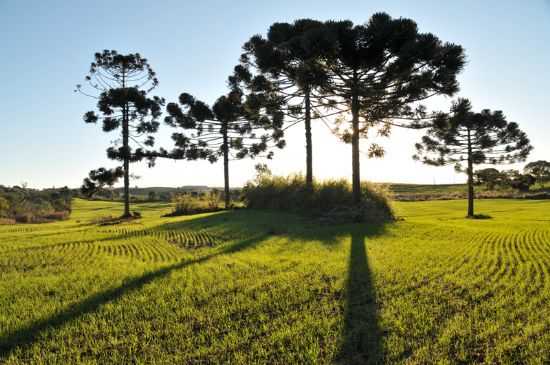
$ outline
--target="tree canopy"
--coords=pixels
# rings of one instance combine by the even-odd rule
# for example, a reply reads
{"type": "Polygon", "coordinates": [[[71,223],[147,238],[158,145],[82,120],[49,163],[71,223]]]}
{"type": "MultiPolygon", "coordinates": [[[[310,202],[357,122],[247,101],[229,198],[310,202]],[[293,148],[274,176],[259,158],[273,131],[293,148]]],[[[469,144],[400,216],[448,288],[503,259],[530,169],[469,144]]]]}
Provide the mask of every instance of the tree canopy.
{"type": "Polygon", "coordinates": [[[533,175],[540,184],[550,180],[550,162],[543,160],[537,160],[539,161],[534,161],[527,164],[524,168],[525,173],[533,175]]]}
{"type": "MultiPolygon", "coordinates": [[[[385,13],[376,13],[363,25],[356,25],[349,21],[330,21],[325,23],[326,30],[337,46],[326,66],[329,79],[323,90],[327,106],[340,112],[340,130],[343,140],[352,144],[352,182],[356,202],[360,201],[360,159],[359,142],[361,138],[366,138],[374,132],[387,137],[392,127],[418,128],[422,126],[422,121],[429,117],[420,102],[438,94],[451,95],[458,91],[457,75],[462,69],[465,61],[462,47],[451,43],[444,43],[432,34],[419,32],[417,24],[413,20],[404,18],[393,18],[385,13]]],[[[382,156],[384,152],[381,146],[371,143],[368,152],[369,157],[382,156]]]]}
{"type": "Polygon", "coordinates": [[[130,217],[129,186],[130,173],[129,163],[140,161],[148,156],[146,148],[154,145],[154,139],[153,134],[157,132],[160,124],[157,119],[162,115],[163,99],[156,96],[150,97],[149,93],[159,84],[156,74],[146,59],[138,53],[123,55],[113,50],[105,50],[95,54],[89,73],[85,78],[87,85],[86,91],[81,85],[76,85],[78,91],[97,100],[97,111],[90,111],[85,113],[83,118],[85,122],[93,124],[101,122],[103,132],[109,132],[121,129],[121,139],[117,139],[107,150],[107,156],[111,159],[122,162],[122,176],[119,170],[106,171],[103,167],[99,174],[93,174],[84,182],[83,191],[90,191],[94,189],[95,181],[100,183],[103,177],[124,177],[124,198],[125,202],[124,217],[130,217]],[[137,149],[131,146],[138,145],[137,149]]]}
{"type": "Polygon", "coordinates": [[[239,159],[263,155],[268,158],[272,158],[273,152],[270,147],[284,148],[285,143],[282,130],[283,116],[278,111],[268,112],[261,112],[264,107],[262,103],[257,103],[254,97],[245,98],[241,90],[235,89],[217,99],[211,107],[187,93],[182,93],[179,98],[179,104],[170,102],[167,106],[168,116],[164,119],[169,126],[182,128],[183,132],[177,132],[172,135],[176,147],[170,152],[161,150],[161,156],[166,157],[192,159],[207,159],[211,162],[216,162],[219,157],[223,158],[224,166],[225,204],[229,207],[229,158],[239,159]]]}
{"type": "Polygon", "coordinates": [[[513,163],[525,160],[533,148],[526,134],[520,130],[518,124],[514,122],[508,122],[502,112],[485,109],[480,112],[473,112],[470,101],[466,99],[459,99],[452,104],[450,113],[439,113],[434,122],[420,142],[416,144],[417,153],[414,158],[426,164],[435,166],[454,165],[457,171],[464,171],[468,174],[469,198],[468,216],[473,216],[473,185],[474,165],[513,163]],[[466,162],[466,167],[462,166],[466,162]]]}
{"type": "Polygon", "coordinates": [[[335,43],[328,39],[322,22],[310,19],[300,19],[290,23],[275,23],[270,26],[266,39],[259,35],[252,36],[244,45],[239,65],[235,67],[234,75],[230,79],[230,83],[234,85],[245,84],[248,91],[262,96],[262,100],[280,109],[286,118],[287,128],[297,124],[303,122],[305,127],[306,151],[306,184],[310,189],[313,183],[312,120],[321,118],[323,115],[320,109],[322,105],[319,87],[328,82],[328,77],[325,67],[327,57],[335,43]]]}

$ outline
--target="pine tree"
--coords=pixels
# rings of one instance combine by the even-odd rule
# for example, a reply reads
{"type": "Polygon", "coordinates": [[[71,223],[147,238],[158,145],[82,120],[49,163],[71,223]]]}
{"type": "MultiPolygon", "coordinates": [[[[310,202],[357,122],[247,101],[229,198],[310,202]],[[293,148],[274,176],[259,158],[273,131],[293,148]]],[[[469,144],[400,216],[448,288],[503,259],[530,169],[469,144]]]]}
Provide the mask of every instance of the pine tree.
{"type": "Polygon", "coordinates": [[[458,99],[451,107],[450,113],[439,113],[432,126],[427,131],[421,142],[416,144],[417,154],[412,157],[426,164],[435,166],[454,165],[457,171],[465,171],[468,177],[468,206],[467,217],[474,217],[474,166],[481,164],[498,164],[519,162],[525,160],[533,148],[526,134],[520,130],[517,123],[507,121],[502,111],[493,111],[486,109],[478,113],[472,111],[471,103],[466,99],[458,99]]]}
{"type": "MultiPolygon", "coordinates": [[[[84,114],[84,122],[94,124],[101,121],[103,132],[109,132],[121,129],[121,138],[114,142],[114,146],[108,147],[107,156],[111,159],[122,162],[122,175],[124,182],[124,212],[123,217],[130,217],[130,197],[129,193],[130,175],[130,163],[137,162],[148,157],[144,146],[150,147],[154,145],[154,138],[152,134],[157,132],[160,124],[157,119],[162,115],[163,99],[156,96],[150,97],[149,93],[159,84],[155,73],[147,60],[138,53],[123,55],[113,50],[106,50],[95,54],[95,60],[91,64],[89,73],[85,78],[88,88],[93,92],[85,91],[82,85],[77,85],[77,91],[93,98],[97,99],[97,111],[90,111],[84,114]],[[133,148],[131,144],[137,144],[139,148],[133,148]]],[[[101,181],[105,177],[119,176],[119,170],[115,169],[107,173],[95,174],[97,184],[110,183],[113,181],[101,181]]],[[[87,189],[93,189],[94,182],[88,179],[85,183],[87,189]]]]}
{"type": "MultiPolygon", "coordinates": [[[[372,129],[385,136],[389,135],[391,127],[419,128],[425,118],[430,118],[421,102],[435,95],[453,95],[458,89],[457,75],[464,66],[464,54],[461,46],[442,42],[431,33],[420,33],[416,24],[412,19],[400,18],[394,19],[384,13],[377,13],[364,25],[355,25],[350,21],[326,22],[327,39],[334,39],[337,45],[336,53],[325,63],[329,79],[328,86],[323,88],[324,96],[331,99],[332,103],[328,105],[341,113],[339,119],[344,128],[341,132],[343,139],[352,144],[352,183],[355,204],[361,201],[360,176],[360,153],[359,144],[361,138],[367,138],[372,129]]],[[[384,152],[380,146],[372,143],[368,152],[370,157],[382,156],[384,152]]]]}
{"type": "Polygon", "coordinates": [[[212,107],[186,93],[182,93],[179,98],[179,104],[170,102],[167,106],[168,116],[164,119],[169,126],[182,128],[183,132],[177,132],[172,135],[176,147],[171,151],[161,151],[158,156],[177,159],[206,159],[213,163],[223,157],[224,177],[224,201],[226,209],[230,207],[229,164],[230,159],[234,158],[238,159],[263,155],[270,159],[273,154],[269,147],[283,148],[285,144],[282,129],[283,116],[275,110],[269,119],[262,105],[251,99],[244,99],[242,91],[235,89],[218,98],[212,107]]]}
{"type": "Polygon", "coordinates": [[[301,19],[291,23],[274,23],[270,27],[266,38],[256,35],[244,44],[240,64],[236,66],[234,78],[229,80],[234,83],[243,82],[246,86],[249,93],[263,94],[263,100],[282,111],[286,118],[287,125],[285,129],[303,122],[305,130],[306,160],[306,186],[312,190],[313,182],[312,120],[321,119],[330,115],[323,106],[322,96],[318,92],[320,87],[328,82],[328,76],[324,67],[326,56],[336,45],[332,39],[328,39],[322,22],[309,19],[301,19]]]}

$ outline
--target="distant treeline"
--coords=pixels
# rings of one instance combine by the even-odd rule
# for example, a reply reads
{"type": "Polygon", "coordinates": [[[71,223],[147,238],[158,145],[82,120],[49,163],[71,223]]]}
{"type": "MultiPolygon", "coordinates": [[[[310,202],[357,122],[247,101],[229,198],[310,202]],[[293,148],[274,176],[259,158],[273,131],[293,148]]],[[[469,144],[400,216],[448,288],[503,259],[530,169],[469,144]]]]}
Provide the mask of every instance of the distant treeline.
{"type": "Polygon", "coordinates": [[[12,187],[0,186],[0,223],[40,223],[58,220],[67,219],[71,212],[71,205],[73,194],[69,188],[49,189],[39,190],[16,186],[12,187]]]}
{"type": "MultiPolygon", "coordinates": [[[[220,192],[223,198],[223,188],[217,187],[211,187],[200,185],[191,185],[179,187],[135,187],[129,189],[131,202],[172,202],[179,197],[183,195],[200,198],[205,198],[213,192],[220,192]]],[[[74,189],[74,195],[86,199],[121,201],[123,200],[123,188],[104,188],[95,190],[92,197],[78,189],[74,189]]],[[[230,189],[231,197],[235,199],[240,199],[241,188],[230,189]]]]}

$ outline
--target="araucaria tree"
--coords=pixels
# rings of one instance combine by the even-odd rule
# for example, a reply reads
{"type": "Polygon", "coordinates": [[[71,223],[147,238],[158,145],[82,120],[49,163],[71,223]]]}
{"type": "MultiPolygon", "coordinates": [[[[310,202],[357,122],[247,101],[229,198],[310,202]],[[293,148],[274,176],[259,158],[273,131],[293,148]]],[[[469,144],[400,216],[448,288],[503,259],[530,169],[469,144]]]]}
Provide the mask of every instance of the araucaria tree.
{"type": "Polygon", "coordinates": [[[175,143],[175,149],[171,151],[161,151],[158,156],[179,159],[207,159],[212,163],[217,161],[219,157],[223,157],[224,175],[224,201],[226,209],[230,207],[229,166],[230,159],[234,158],[239,159],[264,155],[268,158],[272,158],[273,152],[268,149],[274,147],[283,148],[285,144],[281,128],[283,123],[283,116],[278,110],[265,111],[262,103],[257,103],[253,100],[247,100],[239,89],[234,89],[226,95],[219,97],[212,107],[185,92],[179,96],[179,104],[170,102],[167,106],[168,116],[164,119],[169,126],[183,128],[182,132],[173,133],[172,138],[175,143]]]}
{"type": "MultiPolygon", "coordinates": [[[[420,103],[437,94],[452,95],[459,89],[456,77],[463,67],[465,61],[462,47],[449,43],[444,43],[431,33],[419,33],[417,25],[413,20],[402,18],[394,19],[384,13],[377,13],[364,25],[354,25],[351,21],[326,22],[327,38],[333,38],[337,45],[337,50],[326,64],[329,79],[328,86],[323,89],[324,96],[331,101],[328,106],[341,112],[341,119],[346,130],[341,131],[343,139],[352,144],[352,184],[355,204],[361,202],[360,173],[360,138],[367,138],[370,131],[374,130],[387,137],[392,126],[411,128],[418,128],[424,118],[429,117],[420,103]]],[[[369,156],[374,157],[383,155],[383,150],[379,145],[371,144],[368,151],[369,156]]]]}
{"type": "Polygon", "coordinates": [[[466,99],[460,99],[454,102],[449,113],[439,113],[420,143],[416,143],[417,153],[413,158],[433,166],[455,165],[456,171],[466,171],[468,178],[468,206],[467,217],[474,217],[474,166],[481,164],[500,164],[524,161],[533,148],[526,134],[513,122],[508,122],[501,111],[492,111],[485,109],[478,113],[472,111],[471,103],[466,99]]]}
{"type": "MultiPolygon", "coordinates": [[[[120,136],[107,151],[108,158],[122,162],[122,173],[116,169],[111,171],[104,169],[93,176],[99,184],[113,184],[112,178],[123,176],[124,180],[124,212],[123,217],[130,217],[130,198],[129,194],[130,174],[130,163],[139,161],[148,157],[145,145],[149,147],[154,145],[153,133],[157,132],[160,123],[156,120],[161,116],[164,99],[148,95],[159,83],[155,73],[147,60],[137,53],[124,55],[120,54],[113,50],[106,50],[95,54],[95,60],[91,64],[89,73],[85,79],[92,92],[85,90],[81,85],[77,85],[77,90],[83,94],[97,99],[97,111],[90,111],[84,114],[84,122],[89,123],[96,123],[101,122],[103,131],[108,132],[120,129],[120,136]],[[139,145],[134,149],[133,144],[139,145]]],[[[88,179],[85,183],[88,189],[93,189],[94,180],[88,179]]]]}
{"type": "Polygon", "coordinates": [[[275,23],[270,26],[266,39],[257,34],[244,44],[240,64],[235,67],[235,74],[231,81],[244,83],[248,91],[263,96],[262,100],[281,110],[286,117],[287,127],[303,122],[305,130],[306,160],[306,186],[311,189],[313,185],[313,167],[312,134],[311,121],[322,116],[322,105],[318,91],[328,80],[328,75],[324,67],[326,57],[335,45],[332,39],[327,38],[322,22],[309,19],[300,19],[291,24],[287,23],[275,23]]]}
{"type": "Polygon", "coordinates": [[[88,177],[84,179],[83,184],[80,190],[83,195],[90,198],[95,194],[101,192],[106,186],[110,188],[116,183],[119,179],[124,177],[124,170],[121,166],[113,169],[107,169],[102,167],[98,169],[90,171],[88,177]]]}

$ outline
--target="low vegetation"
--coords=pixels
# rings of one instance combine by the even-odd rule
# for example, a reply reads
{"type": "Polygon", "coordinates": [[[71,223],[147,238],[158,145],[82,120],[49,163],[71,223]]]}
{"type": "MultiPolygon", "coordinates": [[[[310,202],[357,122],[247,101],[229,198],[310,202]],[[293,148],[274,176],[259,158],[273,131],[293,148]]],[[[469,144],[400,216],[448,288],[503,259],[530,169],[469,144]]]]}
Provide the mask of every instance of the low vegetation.
{"type": "Polygon", "coordinates": [[[362,197],[360,204],[355,204],[351,184],[345,180],[330,180],[319,182],[314,181],[310,189],[306,183],[306,179],[301,175],[292,175],[285,177],[273,176],[270,172],[260,172],[255,180],[248,183],[242,190],[242,196],[247,207],[255,209],[270,209],[298,213],[304,215],[320,217],[328,221],[347,222],[361,221],[368,222],[381,222],[393,220],[394,216],[388,196],[383,185],[376,185],[364,182],[361,187],[362,197]]]}
{"type": "Polygon", "coordinates": [[[513,363],[540,364],[550,361],[550,313],[547,304],[550,299],[550,230],[544,218],[550,209],[550,201],[504,200],[481,200],[477,208],[492,219],[464,221],[465,201],[395,202],[395,212],[404,219],[388,224],[367,225],[363,224],[324,225],[315,220],[282,212],[241,209],[184,217],[160,218],[172,208],[167,204],[154,203],[135,205],[144,214],[141,220],[114,226],[98,226],[92,222],[96,217],[122,214],[122,203],[75,200],[71,220],[44,225],[0,226],[0,363],[9,364],[80,363],[112,364],[117,363],[323,363],[513,363]]]}
{"type": "MultiPolygon", "coordinates": [[[[393,200],[402,201],[418,201],[441,200],[449,200],[466,199],[468,194],[466,184],[410,184],[397,183],[393,184],[385,184],[390,193],[393,200]]],[[[503,198],[512,199],[550,199],[550,187],[547,183],[531,185],[528,191],[518,189],[508,185],[497,185],[489,187],[484,183],[480,182],[476,184],[475,199],[499,199],[503,198]]]]}
{"type": "Polygon", "coordinates": [[[0,186],[0,224],[27,223],[41,223],[67,219],[71,211],[72,193],[68,188],[39,190],[31,189],[16,186],[12,187],[8,187],[0,186]]]}
{"type": "Polygon", "coordinates": [[[214,190],[201,194],[187,194],[189,193],[178,194],[173,197],[173,210],[166,216],[174,216],[189,215],[201,213],[214,212],[223,209],[222,202],[222,195],[218,190],[214,190]]]}

